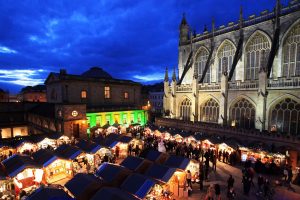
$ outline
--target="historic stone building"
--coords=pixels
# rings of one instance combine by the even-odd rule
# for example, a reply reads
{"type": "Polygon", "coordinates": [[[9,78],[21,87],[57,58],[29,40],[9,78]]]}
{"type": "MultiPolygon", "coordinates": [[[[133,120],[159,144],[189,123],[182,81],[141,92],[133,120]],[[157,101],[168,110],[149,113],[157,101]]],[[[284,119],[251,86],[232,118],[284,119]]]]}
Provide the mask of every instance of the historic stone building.
{"type": "Polygon", "coordinates": [[[197,121],[215,123],[250,129],[266,130],[294,135],[300,134],[300,4],[298,0],[290,1],[288,5],[281,5],[278,0],[273,11],[264,10],[259,16],[252,15],[245,20],[241,9],[238,23],[231,22],[227,25],[216,28],[213,21],[211,33],[205,30],[201,35],[193,33],[184,15],[180,25],[178,68],[179,74],[177,79],[174,68],[171,84],[169,84],[168,69],[166,72],[164,86],[164,111],[166,117],[192,121],[197,121]]]}

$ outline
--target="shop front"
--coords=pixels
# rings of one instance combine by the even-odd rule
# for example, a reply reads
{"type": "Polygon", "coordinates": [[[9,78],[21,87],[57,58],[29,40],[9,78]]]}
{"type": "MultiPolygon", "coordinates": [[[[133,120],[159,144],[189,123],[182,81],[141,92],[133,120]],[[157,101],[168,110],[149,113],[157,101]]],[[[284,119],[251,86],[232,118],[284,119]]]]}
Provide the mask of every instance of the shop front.
{"type": "Polygon", "coordinates": [[[16,199],[14,188],[14,184],[12,179],[8,178],[7,178],[6,174],[2,168],[0,168],[0,199],[16,199]]]}
{"type": "Polygon", "coordinates": [[[38,150],[38,146],[34,143],[26,141],[23,141],[19,143],[16,147],[16,152],[20,154],[24,154],[29,155],[38,150]]]}

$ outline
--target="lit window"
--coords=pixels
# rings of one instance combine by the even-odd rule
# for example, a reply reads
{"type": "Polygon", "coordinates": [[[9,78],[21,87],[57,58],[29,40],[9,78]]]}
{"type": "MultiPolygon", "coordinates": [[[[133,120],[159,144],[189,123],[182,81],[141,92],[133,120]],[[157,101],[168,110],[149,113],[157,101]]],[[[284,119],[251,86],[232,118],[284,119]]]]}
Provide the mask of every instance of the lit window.
{"type": "Polygon", "coordinates": [[[86,99],[87,97],[87,92],[84,90],[82,90],[81,93],[81,97],[82,99],[86,99]]]}
{"type": "Polygon", "coordinates": [[[124,92],[124,99],[128,99],[129,97],[129,93],[128,92],[124,92]]]}
{"type": "Polygon", "coordinates": [[[104,96],[106,99],[110,98],[110,87],[109,86],[105,86],[104,89],[104,96]]]}

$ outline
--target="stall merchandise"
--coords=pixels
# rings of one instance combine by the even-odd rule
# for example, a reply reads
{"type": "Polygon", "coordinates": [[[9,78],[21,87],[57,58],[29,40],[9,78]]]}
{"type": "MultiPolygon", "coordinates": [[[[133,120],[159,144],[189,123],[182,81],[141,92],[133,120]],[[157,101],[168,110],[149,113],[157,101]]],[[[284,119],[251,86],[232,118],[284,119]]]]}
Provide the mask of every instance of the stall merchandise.
{"type": "Polygon", "coordinates": [[[6,174],[2,168],[0,168],[0,195],[1,193],[0,199],[15,199],[15,193],[12,179],[6,177],[6,174]]]}
{"type": "Polygon", "coordinates": [[[220,143],[222,144],[218,144],[217,147],[218,147],[218,151],[222,151],[223,152],[224,151],[229,153],[230,155],[234,150],[234,149],[225,143],[220,143]]]}
{"type": "Polygon", "coordinates": [[[55,149],[57,148],[57,144],[56,140],[52,139],[50,139],[46,137],[47,138],[45,138],[41,141],[37,143],[38,148],[41,149],[45,149],[49,147],[53,148],[51,149],[55,149]]]}
{"type": "Polygon", "coordinates": [[[185,172],[181,171],[178,171],[174,168],[170,168],[166,166],[155,164],[153,164],[145,173],[145,175],[150,177],[158,181],[158,182],[163,189],[163,193],[170,194],[172,193],[175,197],[187,197],[187,191],[185,187],[186,183],[186,176],[185,172]]]}
{"type": "Polygon", "coordinates": [[[0,162],[8,158],[14,154],[16,153],[16,149],[12,147],[7,145],[2,145],[4,146],[0,147],[0,162]]]}
{"type": "Polygon", "coordinates": [[[211,150],[215,150],[216,149],[216,145],[211,142],[210,140],[206,139],[201,142],[202,144],[202,148],[206,150],[210,149],[211,150]]]}
{"type": "Polygon", "coordinates": [[[22,142],[20,142],[18,146],[16,148],[16,152],[22,154],[30,155],[32,153],[37,151],[38,150],[38,146],[35,144],[30,142],[24,141],[22,142]]]}

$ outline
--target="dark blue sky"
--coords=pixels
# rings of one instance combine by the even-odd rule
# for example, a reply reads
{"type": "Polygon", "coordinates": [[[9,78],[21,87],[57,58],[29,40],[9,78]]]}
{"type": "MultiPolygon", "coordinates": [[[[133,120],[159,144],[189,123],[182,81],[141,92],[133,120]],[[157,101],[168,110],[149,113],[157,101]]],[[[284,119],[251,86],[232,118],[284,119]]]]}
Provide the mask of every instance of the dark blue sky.
{"type": "Polygon", "coordinates": [[[65,68],[69,73],[80,74],[93,66],[100,66],[116,78],[130,79],[144,83],[150,83],[162,81],[165,67],[174,68],[177,64],[178,38],[179,24],[185,11],[187,20],[192,27],[197,33],[202,32],[205,24],[210,28],[212,17],[215,17],[217,27],[232,21],[237,21],[239,16],[239,7],[243,4],[245,17],[266,9],[272,10],[276,0],[117,0],[70,0],[66,1],[58,0],[27,0],[0,0],[0,88],[6,89],[13,93],[18,92],[22,86],[43,83],[49,72],[58,72],[60,68],[65,68]]]}

